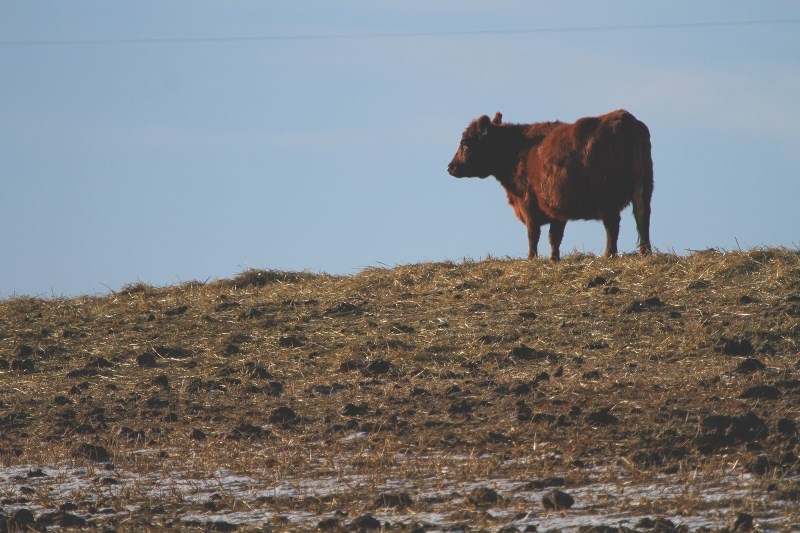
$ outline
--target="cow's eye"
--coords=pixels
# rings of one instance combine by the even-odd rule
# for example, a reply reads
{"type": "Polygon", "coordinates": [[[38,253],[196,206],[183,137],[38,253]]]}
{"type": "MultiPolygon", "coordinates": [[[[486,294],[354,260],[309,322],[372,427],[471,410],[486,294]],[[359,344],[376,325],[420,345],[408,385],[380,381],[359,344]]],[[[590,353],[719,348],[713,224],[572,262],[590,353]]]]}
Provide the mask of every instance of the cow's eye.
{"type": "Polygon", "coordinates": [[[460,143],[460,146],[465,149],[470,147],[471,143],[472,144],[470,139],[462,139],[460,143]]]}

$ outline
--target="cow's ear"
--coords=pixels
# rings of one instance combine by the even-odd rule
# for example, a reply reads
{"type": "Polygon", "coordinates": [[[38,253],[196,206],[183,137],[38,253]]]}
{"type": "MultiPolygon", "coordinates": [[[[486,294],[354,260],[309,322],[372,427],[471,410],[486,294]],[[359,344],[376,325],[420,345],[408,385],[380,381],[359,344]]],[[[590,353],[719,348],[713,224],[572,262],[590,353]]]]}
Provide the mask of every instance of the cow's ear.
{"type": "Polygon", "coordinates": [[[500,125],[502,122],[502,113],[498,111],[495,115],[493,121],[492,119],[492,124],[496,125],[500,125]]]}
{"type": "Polygon", "coordinates": [[[489,127],[491,123],[489,117],[486,115],[482,115],[478,120],[478,128],[480,139],[488,135],[489,127]]]}

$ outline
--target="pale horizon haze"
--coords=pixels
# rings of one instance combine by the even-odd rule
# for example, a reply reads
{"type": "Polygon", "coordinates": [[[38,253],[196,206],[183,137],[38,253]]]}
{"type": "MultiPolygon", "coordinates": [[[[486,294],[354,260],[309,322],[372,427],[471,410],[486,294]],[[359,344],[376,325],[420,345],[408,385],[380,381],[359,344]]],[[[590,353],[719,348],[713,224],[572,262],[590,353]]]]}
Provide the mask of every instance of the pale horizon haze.
{"type": "MultiPolygon", "coordinates": [[[[775,246],[799,249],[800,234],[800,3],[793,1],[634,2],[548,1],[334,2],[62,1],[5,2],[0,8],[0,179],[2,185],[0,299],[23,295],[50,297],[104,294],[138,282],[159,286],[232,277],[249,268],[353,274],[365,268],[435,261],[527,256],[527,236],[495,178],[455,180],[445,172],[464,128],[475,117],[502,111],[505,122],[567,121],[624,107],[648,125],[651,132],[655,177],[651,234],[656,251],[683,254],[706,248],[733,250],[775,246]]],[[[601,222],[568,222],[561,251],[601,254],[606,240],[601,222]]],[[[619,247],[624,254],[636,250],[635,224],[629,207],[623,212],[619,247]]],[[[544,229],[539,253],[550,254],[544,229]]]]}

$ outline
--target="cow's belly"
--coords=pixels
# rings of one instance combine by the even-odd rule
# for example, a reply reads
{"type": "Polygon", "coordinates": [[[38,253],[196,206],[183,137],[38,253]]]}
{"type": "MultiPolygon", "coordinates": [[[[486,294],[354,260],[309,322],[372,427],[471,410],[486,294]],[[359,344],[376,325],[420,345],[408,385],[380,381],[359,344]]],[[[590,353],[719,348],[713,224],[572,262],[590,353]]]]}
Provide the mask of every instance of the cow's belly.
{"type": "Polygon", "coordinates": [[[550,217],[559,220],[568,220],[581,219],[590,220],[600,218],[596,197],[590,182],[582,176],[573,176],[562,173],[557,175],[549,174],[542,177],[537,195],[537,199],[541,210],[550,217]]]}

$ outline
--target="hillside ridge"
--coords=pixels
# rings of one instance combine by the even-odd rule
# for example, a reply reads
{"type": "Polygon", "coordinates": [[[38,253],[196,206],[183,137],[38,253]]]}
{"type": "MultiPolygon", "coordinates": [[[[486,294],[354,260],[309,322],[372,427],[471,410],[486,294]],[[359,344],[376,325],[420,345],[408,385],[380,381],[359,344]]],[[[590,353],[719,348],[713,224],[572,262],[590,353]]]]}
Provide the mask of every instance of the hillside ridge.
{"type": "MultiPolygon", "coordinates": [[[[0,461],[7,467],[51,469],[78,462],[113,462],[122,491],[95,489],[112,512],[97,514],[98,502],[78,505],[83,518],[93,524],[117,526],[124,515],[137,527],[203,528],[221,519],[234,528],[264,525],[263,516],[291,515],[292,529],[315,529],[322,518],[346,530],[351,519],[369,514],[410,528],[417,513],[442,517],[426,527],[442,529],[460,524],[570,527],[536,512],[520,519],[554,484],[576,496],[575,525],[586,511],[656,517],[677,504],[698,524],[719,526],[733,523],[732,509],[747,509],[747,495],[759,494],[763,519],[774,525],[795,519],[800,465],[800,252],[770,248],[740,252],[700,252],[687,256],[664,254],[606,259],[573,253],[558,263],[510,259],[431,263],[368,269],[350,276],[249,269],[231,279],[158,288],[139,283],[104,296],[48,299],[21,297],[0,301],[0,461]],[[179,494],[155,496],[159,481],[154,471],[193,479],[195,488],[223,471],[250,479],[247,490],[235,496],[260,513],[234,519],[230,504],[205,504],[179,494]],[[701,497],[678,504],[663,489],[645,505],[625,505],[618,493],[591,488],[598,483],[645,483],[656,478],[691,485],[699,472],[711,484],[733,491],[711,511],[701,497]],[[326,495],[296,487],[281,497],[255,498],[259,490],[275,494],[287,481],[297,487],[328,487],[326,495]],[[501,499],[475,503],[475,487],[502,492],[501,499]],[[388,508],[375,500],[404,502],[388,508]],[[128,508],[143,509],[130,518],[128,508]]],[[[53,496],[45,477],[41,494],[25,505],[38,515],[72,500],[53,496]]],[[[0,490],[16,493],[21,482],[0,472],[0,490]]]]}

